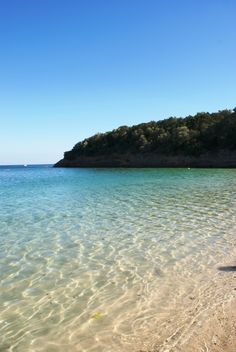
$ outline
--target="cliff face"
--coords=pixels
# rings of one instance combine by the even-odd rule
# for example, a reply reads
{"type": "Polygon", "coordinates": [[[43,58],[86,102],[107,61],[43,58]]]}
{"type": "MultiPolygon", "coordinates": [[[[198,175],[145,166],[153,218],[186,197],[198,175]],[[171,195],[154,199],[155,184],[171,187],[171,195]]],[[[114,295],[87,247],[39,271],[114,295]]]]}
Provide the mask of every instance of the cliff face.
{"type": "Polygon", "coordinates": [[[148,154],[124,154],[122,155],[116,154],[108,156],[107,155],[95,156],[81,156],[73,160],[65,159],[60,160],[55,166],[56,167],[104,167],[135,167],[139,168],[144,167],[183,167],[224,168],[236,168],[236,151],[221,151],[217,153],[206,153],[199,156],[191,156],[181,155],[169,156],[158,154],[146,153],[148,154]]]}

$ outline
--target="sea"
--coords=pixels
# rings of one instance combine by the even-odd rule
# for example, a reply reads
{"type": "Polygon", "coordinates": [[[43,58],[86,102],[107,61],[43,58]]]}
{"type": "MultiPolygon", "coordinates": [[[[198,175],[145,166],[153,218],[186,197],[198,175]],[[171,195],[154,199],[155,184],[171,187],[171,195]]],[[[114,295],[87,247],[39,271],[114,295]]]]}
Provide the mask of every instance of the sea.
{"type": "Polygon", "coordinates": [[[235,264],[236,226],[236,169],[139,169],[111,168],[106,169],[54,168],[50,165],[29,165],[25,166],[0,166],[0,351],[23,352],[27,351],[70,352],[167,351],[189,331],[194,317],[189,317],[189,306],[195,304],[198,315],[205,311],[219,295],[215,284],[222,275],[231,275],[220,268],[235,264]]]}

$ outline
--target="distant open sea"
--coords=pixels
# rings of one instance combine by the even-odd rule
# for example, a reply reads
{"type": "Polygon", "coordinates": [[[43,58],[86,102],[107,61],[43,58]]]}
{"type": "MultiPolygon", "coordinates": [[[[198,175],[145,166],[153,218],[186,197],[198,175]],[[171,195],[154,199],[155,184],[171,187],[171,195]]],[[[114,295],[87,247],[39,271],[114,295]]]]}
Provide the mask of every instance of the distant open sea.
{"type": "Polygon", "coordinates": [[[206,309],[217,294],[213,285],[219,275],[218,266],[232,262],[236,241],[236,170],[222,169],[67,169],[53,168],[49,165],[33,166],[0,166],[0,351],[58,351],[114,352],[137,351],[145,346],[150,349],[155,348],[155,340],[163,341],[158,351],[166,351],[166,334],[170,335],[177,326],[189,326],[188,308],[194,298],[198,300],[200,310],[206,309]]]}

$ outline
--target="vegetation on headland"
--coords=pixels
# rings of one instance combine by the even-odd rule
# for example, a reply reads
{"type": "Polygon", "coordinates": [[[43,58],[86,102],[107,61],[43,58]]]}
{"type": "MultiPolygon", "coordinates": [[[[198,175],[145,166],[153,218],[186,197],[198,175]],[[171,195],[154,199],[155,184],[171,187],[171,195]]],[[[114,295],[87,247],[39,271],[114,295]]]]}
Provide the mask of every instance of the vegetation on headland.
{"type": "Polygon", "coordinates": [[[207,152],[217,152],[221,150],[232,151],[236,151],[236,108],[232,110],[224,110],[214,113],[202,112],[192,116],[190,115],[184,118],[171,117],[167,119],[158,121],[152,121],[148,123],[144,123],[130,127],[123,126],[106,133],[99,133],[76,144],[72,150],[64,153],[64,160],[72,161],[82,157],[105,156],[129,154],[158,154],[170,156],[173,155],[184,155],[196,157],[207,152]]]}

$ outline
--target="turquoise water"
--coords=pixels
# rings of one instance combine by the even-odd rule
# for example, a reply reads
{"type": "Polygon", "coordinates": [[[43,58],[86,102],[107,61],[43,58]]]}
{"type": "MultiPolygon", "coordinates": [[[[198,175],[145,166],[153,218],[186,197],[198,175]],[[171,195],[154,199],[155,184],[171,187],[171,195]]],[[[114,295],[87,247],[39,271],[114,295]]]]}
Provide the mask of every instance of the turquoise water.
{"type": "Polygon", "coordinates": [[[184,324],[188,322],[186,297],[190,295],[198,296],[202,306],[209,304],[202,293],[211,280],[216,280],[219,274],[217,266],[229,262],[235,247],[236,193],[236,170],[170,169],[56,169],[46,166],[33,167],[0,167],[0,277],[1,281],[0,312],[0,351],[134,351],[145,345],[153,347],[158,339],[163,349],[166,330],[171,332],[178,319],[184,324]],[[170,318],[175,315],[175,322],[170,318]]]}

